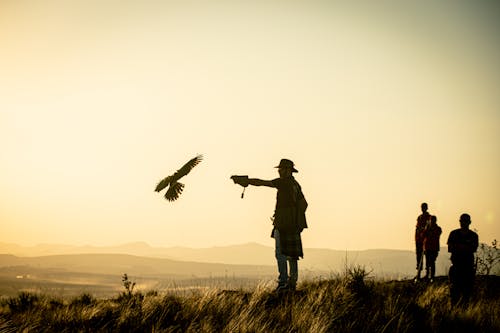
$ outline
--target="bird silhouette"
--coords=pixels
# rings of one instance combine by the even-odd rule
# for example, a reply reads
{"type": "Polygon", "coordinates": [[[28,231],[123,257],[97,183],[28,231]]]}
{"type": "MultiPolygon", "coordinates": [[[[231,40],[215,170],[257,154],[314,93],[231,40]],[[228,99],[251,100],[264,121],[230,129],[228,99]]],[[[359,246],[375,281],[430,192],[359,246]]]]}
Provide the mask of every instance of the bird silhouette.
{"type": "Polygon", "coordinates": [[[183,166],[172,175],[166,177],[161,180],[157,185],[155,189],[156,192],[159,192],[168,186],[169,187],[164,196],[168,201],[175,201],[183,191],[185,185],[178,182],[179,179],[188,174],[191,170],[193,168],[202,161],[203,157],[202,155],[198,155],[190,160],[183,166]]]}

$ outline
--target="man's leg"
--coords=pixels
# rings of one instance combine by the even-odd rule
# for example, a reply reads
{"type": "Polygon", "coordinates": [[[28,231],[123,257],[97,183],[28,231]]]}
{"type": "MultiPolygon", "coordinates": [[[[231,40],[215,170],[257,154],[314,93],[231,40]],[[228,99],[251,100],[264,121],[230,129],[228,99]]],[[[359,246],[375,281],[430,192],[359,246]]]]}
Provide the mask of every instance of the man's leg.
{"type": "Polygon", "coordinates": [[[423,266],[423,245],[421,244],[417,244],[416,247],[416,253],[417,267],[416,265],[417,272],[416,279],[420,279],[421,275],[421,271],[423,266]]]}
{"type": "Polygon", "coordinates": [[[424,251],[425,261],[425,269],[426,271],[425,278],[430,278],[431,272],[432,255],[433,254],[429,252],[431,251],[424,251]]]}
{"type": "Polygon", "coordinates": [[[288,262],[290,269],[290,274],[288,282],[288,286],[290,290],[295,290],[298,278],[298,261],[299,260],[288,257],[288,262]]]}
{"type": "Polygon", "coordinates": [[[467,302],[470,295],[468,292],[468,287],[469,273],[467,267],[461,262],[453,264],[451,268],[455,267],[453,278],[451,282],[451,286],[450,291],[452,298],[452,304],[465,305],[467,302]]]}
{"type": "Polygon", "coordinates": [[[280,289],[285,288],[288,282],[287,261],[287,257],[281,253],[280,240],[280,235],[278,229],[274,229],[275,247],[275,256],[276,256],[279,275],[278,282],[278,289],[280,289]]]}
{"type": "Polygon", "coordinates": [[[435,265],[438,253],[437,251],[433,251],[431,255],[430,272],[430,276],[431,280],[433,280],[435,276],[435,269],[436,271],[435,265]]]}
{"type": "Polygon", "coordinates": [[[470,266],[465,268],[464,271],[463,283],[462,290],[463,298],[465,305],[469,301],[472,295],[473,291],[474,281],[475,275],[474,271],[474,267],[472,265],[470,266]]]}
{"type": "Polygon", "coordinates": [[[458,283],[457,271],[457,267],[454,265],[452,265],[449,270],[450,293],[450,297],[451,305],[453,306],[457,305],[460,299],[460,289],[458,283]]]}

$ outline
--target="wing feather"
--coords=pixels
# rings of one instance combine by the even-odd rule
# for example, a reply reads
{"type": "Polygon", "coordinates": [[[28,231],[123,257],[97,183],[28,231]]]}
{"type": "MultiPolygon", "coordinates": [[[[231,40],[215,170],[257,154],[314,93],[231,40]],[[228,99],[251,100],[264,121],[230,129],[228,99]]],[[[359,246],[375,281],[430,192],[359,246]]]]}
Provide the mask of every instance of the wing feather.
{"type": "Polygon", "coordinates": [[[183,166],[172,175],[164,178],[158,183],[155,189],[156,192],[159,192],[167,187],[169,187],[164,196],[168,201],[175,201],[179,196],[182,192],[184,188],[184,184],[176,182],[177,180],[188,174],[194,167],[202,161],[203,157],[202,155],[198,155],[190,160],[183,166]]]}
{"type": "Polygon", "coordinates": [[[174,179],[177,180],[188,174],[192,169],[202,161],[203,157],[202,155],[198,155],[190,160],[183,166],[178,170],[176,172],[173,176],[174,179]]]}
{"type": "Polygon", "coordinates": [[[172,176],[167,176],[158,183],[155,189],[156,192],[158,192],[162,190],[168,186],[172,179],[172,176]]]}

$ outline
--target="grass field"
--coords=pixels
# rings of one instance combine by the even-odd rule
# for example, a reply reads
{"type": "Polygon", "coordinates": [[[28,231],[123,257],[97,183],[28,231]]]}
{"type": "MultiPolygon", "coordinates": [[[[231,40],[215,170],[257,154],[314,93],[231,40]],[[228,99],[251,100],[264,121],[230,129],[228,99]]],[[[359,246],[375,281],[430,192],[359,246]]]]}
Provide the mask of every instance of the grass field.
{"type": "Polygon", "coordinates": [[[201,289],[180,295],[169,292],[164,293],[157,291],[135,292],[129,288],[112,298],[98,299],[88,293],[69,299],[30,293],[21,293],[14,297],[2,299],[0,309],[0,332],[500,332],[500,276],[477,276],[474,296],[469,304],[457,307],[450,307],[447,277],[440,277],[432,283],[423,282],[415,284],[411,281],[379,281],[371,279],[362,271],[351,271],[342,276],[306,281],[300,284],[297,291],[279,295],[273,291],[274,284],[270,282],[264,283],[250,290],[226,290],[218,288],[201,289]]]}

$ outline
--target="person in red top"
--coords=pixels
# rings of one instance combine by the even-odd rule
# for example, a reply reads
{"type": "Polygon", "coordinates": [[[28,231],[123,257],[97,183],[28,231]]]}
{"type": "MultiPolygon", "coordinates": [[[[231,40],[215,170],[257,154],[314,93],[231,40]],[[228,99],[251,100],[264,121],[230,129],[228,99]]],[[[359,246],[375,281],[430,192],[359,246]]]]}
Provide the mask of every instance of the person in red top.
{"type": "Polygon", "coordinates": [[[417,276],[416,274],[415,281],[420,280],[422,268],[423,268],[423,251],[424,233],[425,229],[428,224],[430,220],[431,215],[427,212],[428,208],[428,204],[424,202],[421,205],[422,214],[418,215],[415,233],[416,255],[417,267],[416,265],[417,272],[417,276]]]}
{"type": "Polygon", "coordinates": [[[424,230],[423,251],[424,249],[425,257],[426,278],[430,279],[432,283],[435,276],[435,262],[439,252],[440,246],[440,237],[442,230],[437,224],[437,216],[431,216],[430,223],[424,230]]]}

